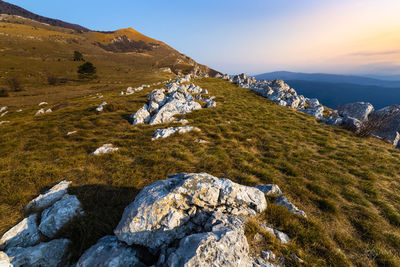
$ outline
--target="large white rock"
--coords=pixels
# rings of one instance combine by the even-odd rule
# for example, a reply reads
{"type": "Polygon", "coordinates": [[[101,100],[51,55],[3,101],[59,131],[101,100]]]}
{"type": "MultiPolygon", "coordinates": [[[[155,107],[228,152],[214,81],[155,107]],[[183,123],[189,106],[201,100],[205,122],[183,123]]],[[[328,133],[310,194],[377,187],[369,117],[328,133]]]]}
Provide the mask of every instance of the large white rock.
{"type": "Polygon", "coordinates": [[[148,110],[148,106],[146,105],[145,105],[141,108],[135,113],[131,115],[132,124],[134,125],[138,124],[149,123],[151,116],[148,110]]]}
{"type": "Polygon", "coordinates": [[[191,218],[205,211],[216,211],[233,215],[242,215],[247,216],[254,215],[266,209],[266,201],[263,193],[258,189],[237,184],[227,179],[217,178],[205,173],[194,173],[190,174],[179,174],[171,176],[166,180],[156,182],[143,189],[137,196],[134,202],[129,205],[125,210],[121,220],[114,232],[119,240],[123,241],[130,245],[134,244],[146,246],[152,249],[157,249],[167,245],[178,238],[182,238],[193,230],[196,224],[190,222],[191,218]]]}
{"type": "Polygon", "coordinates": [[[33,247],[29,247],[25,248],[19,247],[12,248],[6,251],[6,253],[10,259],[12,266],[17,267],[23,267],[27,266],[32,267],[40,267],[49,266],[60,267],[67,266],[68,261],[68,257],[67,253],[70,242],[68,239],[58,239],[45,243],[41,243],[33,247]]]}
{"type": "Polygon", "coordinates": [[[0,250],[4,250],[13,247],[26,247],[35,245],[39,243],[40,239],[38,228],[38,221],[37,223],[38,218],[37,214],[34,214],[24,219],[13,227],[2,236],[0,240],[0,250]]]}
{"type": "Polygon", "coordinates": [[[84,213],[81,207],[81,204],[76,196],[66,194],[57,202],[52,206],[42,212],[41,221],[39,227],[40,232],[49,238],[53,238],[58,231],[65,225],[75,217],[78,216],[83,215],[84,213]]]}
{"type": "Polygon", "coordinates": [[[9,108],[6,106],[0,108],[0,113],[7,110],[9,108]]]}
{"type": "Polygon", "coordinates": [[[97,244],[96,244],[90,248],[81,256],[76,265],[76,267],[118,267],[133,266],[138,267],[145,266],[147,265],[142,264],[137,257],[137,252],[133,248],[129,247],[124,243],[119,241],[115,236],[107,236],[100,239],[97,244]]]}
{"type": "Polygon", "coordinates": [[[339,115],[346,118],[347,117],[354,118],[362,122],[368,120],[368,117],[371,112],[373,112],[374,108],[371,103],[362,102],[359,102],[355,103],[351,103],[339,106],[338,111],[339,115]]]}
{"type": "Polygon", "coordinates": [[[31,211],[31,210],[35,211],[44,209],[49,207],[62,198],[67,192],[68,187],[71,183],[71,181],[61,181],[61,182],[54,186],[44,193],[40,195],[28,203],[28,204],[25,208],[26,211],[31,211]]]}
{"type": "Polygon", "coordinates": [[[100,155],[107,154],[113,152],[118,151],[119,148],[115,147],[111,144],[104,144],[104,145],[96,149],[92,154],[95,155],[100,155]]]}
{"type": "Polygon", "coordinates": [[[155,131],[152,139],[155,140],[161,138],[166,138],[170,136],[175,133],[183,134],[186,133],[193,131],[201,131],[199,128],[191,126],[185,126],[183,127],[171,127],[164,129],[158,129],[155,131]]]}

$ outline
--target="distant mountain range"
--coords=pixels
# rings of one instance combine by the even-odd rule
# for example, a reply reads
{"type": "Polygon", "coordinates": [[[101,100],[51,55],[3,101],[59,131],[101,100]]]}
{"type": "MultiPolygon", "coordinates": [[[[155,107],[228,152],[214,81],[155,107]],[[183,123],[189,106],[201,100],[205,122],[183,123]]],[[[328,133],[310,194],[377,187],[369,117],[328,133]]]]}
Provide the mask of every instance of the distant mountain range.
{"type": "Polygon", "coordinates": [[[42,23],[48,24],[52,26],[56,26],[75,30],[80,31],[88,31],[90,30],[82,26],[75,24],[68,23],[60,20],[48,18],[35,14],[20,7],[0,0],[0,14],[13,15],[19,16],[33,20],[42,23]]]}
{"type": "Polygon", "coordinates": [[[284,71],[266,73],[254,76],[259,80],[266,80],[281,79],[297,90],[297,92],[311,98],[317,98],[325,105],[332,108],[336,108],[342,104],[353,102],[363,101],[372,103],[376,109],[393,104],[400,104],[400,81],[378,79],[369,77],[346,75],[341,75],[317,73],[313,74],[288,72],[284,71]]]}

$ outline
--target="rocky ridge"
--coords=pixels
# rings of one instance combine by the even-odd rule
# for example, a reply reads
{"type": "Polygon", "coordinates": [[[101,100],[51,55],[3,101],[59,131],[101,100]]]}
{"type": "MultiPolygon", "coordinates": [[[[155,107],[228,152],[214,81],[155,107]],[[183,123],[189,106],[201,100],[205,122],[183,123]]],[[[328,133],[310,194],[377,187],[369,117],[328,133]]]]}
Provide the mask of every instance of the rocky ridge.
{"type": "Polygon", "coordinates": [[[316,99],[310,99],[296,93],[297,92],[282,80],[266,81],[258,81],[253,77],[249,77],[244,73],[239,75],[233,76],[218,74],[214,77],[223,79],[232,82],[242,88],[249,88],[255,92],[275,102],[279,105],[289,107],[312,115],[323,122],[332,125],[342,126],[360,135],[366,136],[370,135],[389,142],[400,149],[400,105],[395,105],[389,106],[376,111],[375,112],[372,104],[364,102],[360,102],[345,104],[339,107],[338,110],[331,110],[326,108],[316,99]]]}
{"type": "MultiPolygon", "coordinates": [[[[75,266],[211,266],[247,266],[251,267],[266,266],[280,266],[284,262],[284,258],[277,259],[272,251],[263,251],[262,255],[255,257],[250,254],[248,241],[244,233],[247,218],[256,216],[267,208],[266,195],[283,195],[278,185],[263,185],[255,187],[244,186],[223,178],[218,178],[205,173],[182,173],[171,175],[167,179],[155,182],[143,189],[131,204],[127,206],[118,225],[114,230],[115,236],[106,236],[82,254],[75,266]],[[152,261],[149,265],[149,254],[152,261]]],[[[65,266],[69,264],[68,247],[71,241],[67,239],[52,239],[61,227],[75,217],[83,214],[79,200],[66,192],[71,182],[63,181],[29,203],[25,210],[37,211],[6,232],[0,240],[0,258],[1,266],[65,266]],[[38,210],[43,210],[40,223],[38,223],[38,210]],[[44,241],[42,235],[50,237],[44,241]]],[[[290,242],[290,237],[284,233],[263,224],[263,228],[274,236],[283,244],[290,242]]]]}

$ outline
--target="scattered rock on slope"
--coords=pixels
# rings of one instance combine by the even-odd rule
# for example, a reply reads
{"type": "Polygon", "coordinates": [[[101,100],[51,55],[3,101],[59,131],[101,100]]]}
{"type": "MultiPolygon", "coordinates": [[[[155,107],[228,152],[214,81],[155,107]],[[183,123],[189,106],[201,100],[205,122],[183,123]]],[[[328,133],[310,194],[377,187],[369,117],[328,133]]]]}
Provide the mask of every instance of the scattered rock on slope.
{"type": "Polygon", "coordinates": [[[111,144],[104,144],[104,145],[96,149],[92,154],[95,155],[100,155],[107,154],[113,152],[118,151],[119,148],[115,147],[111,144]]]}
{"type": "Polygon", "coordinates": [[[182,127],[171,127],[164,129],[157,129],[154,133],[153,140],[161,138],[166,138],[177,132],[181,134],[186,133],[193,131],[200,131],[200,129],[196,127],[190,126],[186,126],[182,127]]]}

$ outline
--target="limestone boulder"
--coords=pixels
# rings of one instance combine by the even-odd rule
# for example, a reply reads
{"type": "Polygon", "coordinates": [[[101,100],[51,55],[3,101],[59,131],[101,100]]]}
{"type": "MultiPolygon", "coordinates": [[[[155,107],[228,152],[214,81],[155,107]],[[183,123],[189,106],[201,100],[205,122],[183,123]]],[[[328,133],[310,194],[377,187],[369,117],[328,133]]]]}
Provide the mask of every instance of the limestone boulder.
{"type": "Polygon", "coordinates": [[[13,247],[27,247],[35,245],[39,243],[40,239],[38,228],[38,218],[37,214],[34,214],[24,219],[15,226],[8,231],[1,237],[0,242],[0,250],[4,250],[13,247]]]}
{"type": "MultiPolygon", "coordinates": [[[[149,108],[146,104],[135,113],[131,115],[132,124],[134,125],[139,124],[149,123],[151,116],[150,112],[148,110],[149,108]]],[[[158,108],[158,104],[156,108],[157,110],[158,108]]]]}
{"type": "Polygon", "coordinates": [[[40,232],[49,238],[53,238],[59,230],[69,222],[75,217],[83,215],[84,213],[81,207],[81,203],[76,196],[66,194],[57,202],[52,206],[42,212],[41,221],[39,227],[40,232]]]}
{"type": "Polygon", "coordinates": [[[60,267],[67,266],[68,262],[68,246],[70,245],[70,241],[67,239],[56,239],[46,243],[41,243],[35,246],[31,247],[24,248],[20,247],[15,247],[7,250],[6,253],[10,259],[12,266],[17,267],[25,267],[23,266],[38,267],[49,266],[60,267]]]}
{"type": "Polygon", "coordinates": [[[362,102],[358,102],[356,103],[351,103],[339,106],[338,111],[339,115],[345,118],[349,117],[350,118],[354,118],[362,122],[368,120],[368,117],[371,112],[373,112],[374,108],[371,103],[362,102]]]}
{"type": "Polygon", "coordinates": [[[130,245],[134,244],[141,245],[154,249],[158,249],[169,244],[175,240],[185,237],[189,233],[191,233],[198,223],[194,223],[190,220],[207,211],[216,211],[232,215],[242,215],[247,216],[254,215],[266,209],[266,201],[263,193],[258,189],[244,186],[234,183],[227,179],[217,178],[208,174],[202,173],[193,173],[191,174],[179,174],[171,176],[166,180],[156,182],[150,185],[141,191],[135,199],[135,201],[126,208],[119,224],[114,232],[119,240],[123,241],[130,245]]]}
{"type": "Polygon", "coordinates": [[[61,181],[61,182],[54,186],[44,193],[40,195],[28,203],[28,204],[25,208],[26,211],[35,211],[44,209],[49,207],[62,198],[67,192],[68,187],[71,183],[71,181],[61,181]]]}

